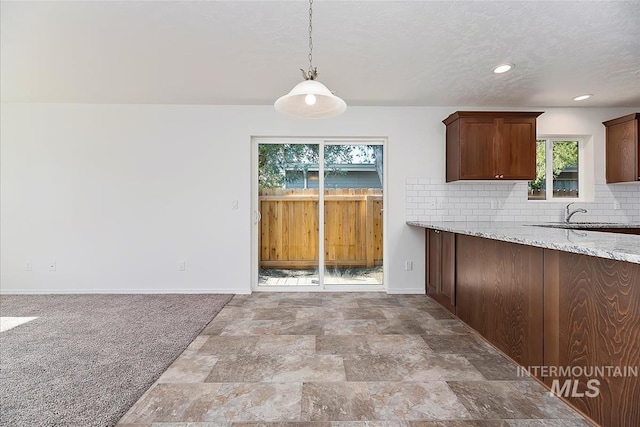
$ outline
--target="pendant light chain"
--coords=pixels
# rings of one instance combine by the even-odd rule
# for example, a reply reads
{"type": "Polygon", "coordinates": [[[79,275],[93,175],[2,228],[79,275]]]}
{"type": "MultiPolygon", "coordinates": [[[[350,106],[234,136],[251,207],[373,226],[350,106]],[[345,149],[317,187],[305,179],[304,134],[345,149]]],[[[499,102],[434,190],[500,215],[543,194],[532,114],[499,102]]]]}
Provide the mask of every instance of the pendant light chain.
{"type": "Polygon", "coordinates": [[[306,77],[307,80],[314,80],[317,76],[317,69],[314,69],[312,64],[313,50],[312,29],[312,25],[313,9],[312,11],[313,0],[309,0],[309,57],[308,55],[309,61],[309,66],[308,73],[306,77]]]}
{"type": "Polygon", "coordinates": [[[309,72],[313,71],[312,60],[313,43],[312,40],[312,6],[313,0],[310,0],[309,3],[310,7],[309,8],[309,57],[309,72]]]}

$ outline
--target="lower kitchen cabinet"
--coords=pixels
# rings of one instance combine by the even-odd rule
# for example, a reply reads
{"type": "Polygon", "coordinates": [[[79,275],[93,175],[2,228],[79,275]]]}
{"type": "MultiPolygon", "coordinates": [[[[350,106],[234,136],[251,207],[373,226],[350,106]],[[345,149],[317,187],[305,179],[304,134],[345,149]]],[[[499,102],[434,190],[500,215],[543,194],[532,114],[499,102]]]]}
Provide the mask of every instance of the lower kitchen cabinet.
{"type": "Polygon", "coordinates": [[[526,368],[554,392],[603,427],[627,427],[640,425],[640,264],[632,263],[460,234],[427,229],[427,293],[517,363],[526,368]]]}
{"type": "Polygon", "coordinates": [[[541,366],[543,361],[543,249],[535,247],[489,239],[458,234],[456,241],[455,263],[456,315],[520,365],[527,366],[541,366]]]}
{"type": "Polygon", "coordinates": [[[456,234],[449,232],[443,232],[438,230],[426,229],[426,290],[428,295],[437,301],[451,312],[455,314],[456,299],[455,280],[455,258],[456,234]]]}
{"type": "Polygon", "coordinates": [[[640,364],[640,264],[631,263],[553,250],[545,249],[544,262],[544,365],[558,367],[582,367],[586,375],[547,377],[544,382],[551,388],[556,380],[556,387],[569,385],[564,397],[576,407],[601,425],[607,427],[640,426],[640,378],[636,377],[640,364]],[[590,375],[589,370],[596,367],[635,368],[636,374],[616,376],[611,372],[607,375],[590,375]]]}

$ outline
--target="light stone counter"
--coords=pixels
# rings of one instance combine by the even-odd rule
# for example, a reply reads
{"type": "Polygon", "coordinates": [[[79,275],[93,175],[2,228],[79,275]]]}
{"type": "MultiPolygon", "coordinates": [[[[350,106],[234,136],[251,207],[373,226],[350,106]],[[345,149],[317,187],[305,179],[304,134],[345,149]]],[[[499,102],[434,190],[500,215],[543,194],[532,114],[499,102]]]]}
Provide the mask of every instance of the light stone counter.
{"type": "MultiPolygon", "coordinates": [[[[533,226],[537,223],[507,222],[447,222],[407,221],[408,225],[439,230],[509,242],[582,254],[640,264],[640,235],[625,234],[589,231],[578,229],[567,229],[533,226]]],[[[640,224],[577,224],[578,227],[603,228],[640,228],[640,224]]]]}

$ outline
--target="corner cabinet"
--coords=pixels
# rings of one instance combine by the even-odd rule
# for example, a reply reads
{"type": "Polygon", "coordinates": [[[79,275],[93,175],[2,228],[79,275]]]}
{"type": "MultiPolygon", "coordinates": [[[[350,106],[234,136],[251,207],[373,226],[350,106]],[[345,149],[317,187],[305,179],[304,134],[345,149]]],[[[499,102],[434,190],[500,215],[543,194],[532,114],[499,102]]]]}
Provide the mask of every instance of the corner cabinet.
{"type": "Polygon", "coordinates": [[[543,112],[479,112],[459,111],[452,114],[442,122],[446,125],[446,182],[462,180],[534,180],[536,175],[536,118],[543,112]]]}
{"type": "Polygon", "coordinates": [[[438,302],[452,313],[455,314],[455,247],[456,234],[449,232],[443,232],[438,230],[426,229],[426,290],[427,294],[438,302]]]}
{"type": "Polygon", "coordinates": [[[606,129],[606,183],[632,182],[640,181],[640,113],[634,113],[622,117],[603,122],[606,129]]]}

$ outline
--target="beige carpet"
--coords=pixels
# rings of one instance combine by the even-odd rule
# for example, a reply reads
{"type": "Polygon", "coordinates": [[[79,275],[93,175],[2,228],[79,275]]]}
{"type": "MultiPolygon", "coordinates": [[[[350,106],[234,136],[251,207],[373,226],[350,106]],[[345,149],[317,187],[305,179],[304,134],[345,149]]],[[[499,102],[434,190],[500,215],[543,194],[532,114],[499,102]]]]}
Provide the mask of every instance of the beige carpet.
{"type": "Polygon", "coordinates": [[[0,317],[33,317],[37,318],[0,333],[0,426],[112,426],[125,413],[213,318],[232,297],[227,295],[2,295],[0,299],[0,317]]]}

